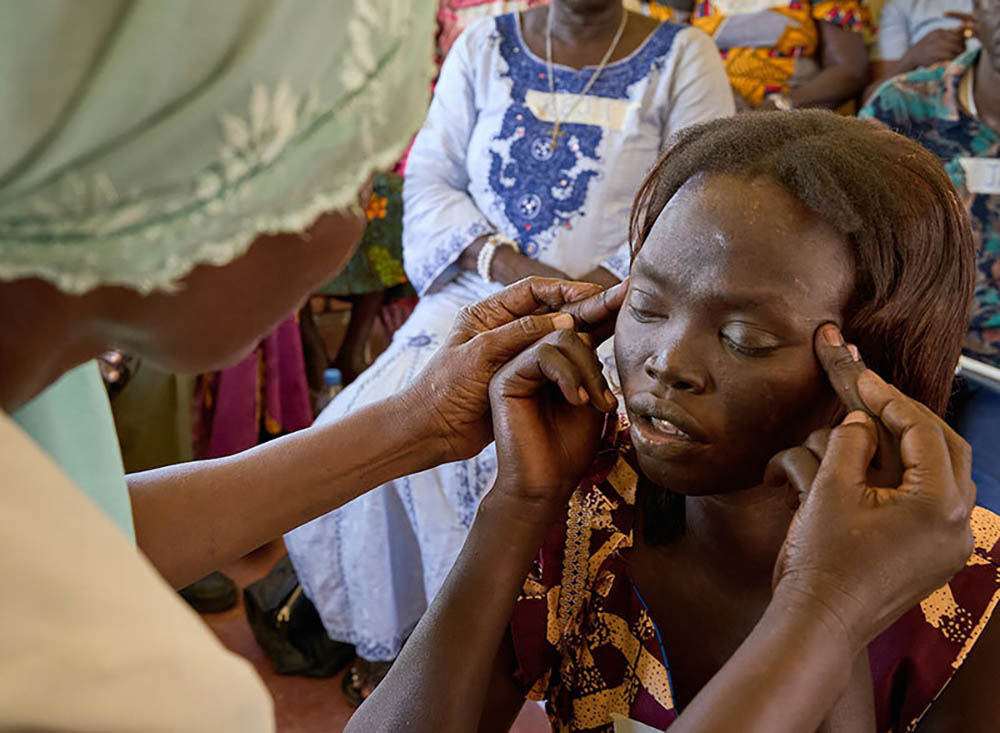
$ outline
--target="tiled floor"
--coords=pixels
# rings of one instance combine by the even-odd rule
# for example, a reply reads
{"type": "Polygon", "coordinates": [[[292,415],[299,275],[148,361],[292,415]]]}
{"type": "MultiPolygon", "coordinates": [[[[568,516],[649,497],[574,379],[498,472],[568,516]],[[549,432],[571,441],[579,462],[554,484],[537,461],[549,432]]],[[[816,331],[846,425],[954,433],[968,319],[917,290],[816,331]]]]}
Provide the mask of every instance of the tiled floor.
{"type": "MultiPolygon", "coordinates": [[[[301,677],[275,675],[269,661],[257,644],[246,621],[241,595],[238,607],[223,613],[206,615],[202,617],[227,647],[249,659],[255,666],[274,698],[278,733],[312,733],[342,730],[353,710],[344,699],[340,688],[342,673],[331,679],[312,679],[301,677]]],[[[284,552],[283,543],[276,542],[258,550],[224,571],[242,588],[265,575],[284,552]]],[[[550,729],[539,706],[528,703],[512,729],[513,733],[542,733],[550,729]]]]}

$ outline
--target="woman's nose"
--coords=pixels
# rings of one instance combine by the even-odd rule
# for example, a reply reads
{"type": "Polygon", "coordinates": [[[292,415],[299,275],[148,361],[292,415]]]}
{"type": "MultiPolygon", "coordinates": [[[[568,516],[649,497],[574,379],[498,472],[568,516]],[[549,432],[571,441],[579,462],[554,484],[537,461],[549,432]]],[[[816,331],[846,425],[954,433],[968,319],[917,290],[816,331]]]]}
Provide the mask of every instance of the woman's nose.
{"type": "Polygon", "coordinates": [[[646,375],[666,387],[671,389],[698,394],[704,392],[708,383],[708,375],[706,369],[698,361],[693,354],[686,352],[682,343],[678,343],[657,351],[646,360],[644,367],[646,375]]]}

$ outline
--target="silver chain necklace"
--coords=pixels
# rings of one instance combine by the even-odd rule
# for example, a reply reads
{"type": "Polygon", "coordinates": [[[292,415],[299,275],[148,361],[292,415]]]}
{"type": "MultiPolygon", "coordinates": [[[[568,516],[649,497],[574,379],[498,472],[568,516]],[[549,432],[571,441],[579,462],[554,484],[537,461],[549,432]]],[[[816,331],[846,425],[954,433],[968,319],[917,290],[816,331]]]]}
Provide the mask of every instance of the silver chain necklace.
{"type": "Polygon", "coordinates": [[[551,135],[551,143],[554,150],[557,146],[559,137],[563,134],[560,130],[561,121],[570,117],[580,102],[588,93],[608,63],[622,37],[627,21],[628,11],[622,9],[622,18],[612,42],[598,66],[584,87],[564,114],[560,115],[556,94],[553,70],[552,45],[553,14],[551,4],[547,10],[546,43],[546,59],[548,80],[554,125],[551,135]]]}

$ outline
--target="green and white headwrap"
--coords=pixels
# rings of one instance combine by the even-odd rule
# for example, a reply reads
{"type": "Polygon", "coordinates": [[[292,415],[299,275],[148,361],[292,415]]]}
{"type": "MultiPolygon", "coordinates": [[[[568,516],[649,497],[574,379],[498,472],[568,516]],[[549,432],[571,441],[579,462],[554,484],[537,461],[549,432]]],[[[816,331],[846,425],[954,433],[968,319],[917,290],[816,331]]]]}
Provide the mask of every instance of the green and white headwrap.
{"type": "Polygon", "coordinates": [[[81,293],[100,285],[122,285],[144,292],[170,288],[197,264],[223,264],[242,254],[259,233],[302,230],[323,212],[348,206],[372,170],[394,165],[425,117],[432,74],[435,0],[91,0],[0,0],[0,132],[0,281],[39,276],[69,293],[81,293]]]}

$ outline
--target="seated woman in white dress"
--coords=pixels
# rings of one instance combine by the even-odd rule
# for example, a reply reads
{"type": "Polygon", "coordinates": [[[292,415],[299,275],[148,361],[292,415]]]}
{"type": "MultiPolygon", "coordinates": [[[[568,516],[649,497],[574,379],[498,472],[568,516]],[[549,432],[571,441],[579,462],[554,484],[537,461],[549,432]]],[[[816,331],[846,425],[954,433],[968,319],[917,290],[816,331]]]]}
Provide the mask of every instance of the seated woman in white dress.
{"type": "MultiPolygon", "coordinates": [[[[456,40],[444,64],[427,119],[408,157],[404,195],[404,258],[406,271],[422,299],[386,352],[324,411],[318,421],[328,421],[400,390],[419,371],[442,342],[458,310],[529,274],[564,276],[610,284],[628,273],[627,219],[634,194],[673,132],[689,125],[733,113],[732,95],[717,50],[705,33],[689,27],[655,21],[623,10],[619,0],[557,0],[548,7],[476,21],[456,40]]],[[[299,577],[332,638],[355,644],[363,660],[391,661],[447,575],[463,543],[480,499],[496,473],[492,446],[476,457],[392,482],[286,535],[286,543],[299,577]]]]}

